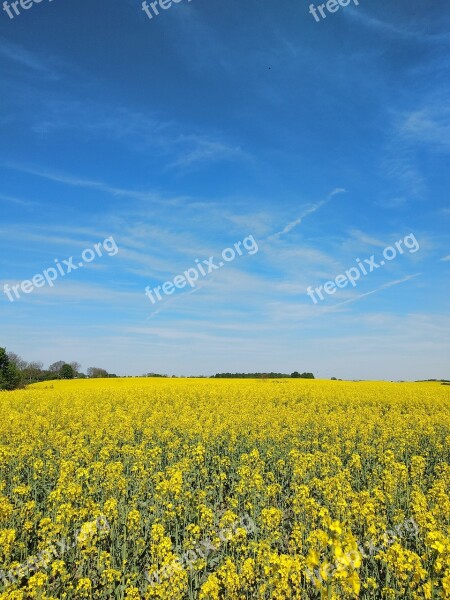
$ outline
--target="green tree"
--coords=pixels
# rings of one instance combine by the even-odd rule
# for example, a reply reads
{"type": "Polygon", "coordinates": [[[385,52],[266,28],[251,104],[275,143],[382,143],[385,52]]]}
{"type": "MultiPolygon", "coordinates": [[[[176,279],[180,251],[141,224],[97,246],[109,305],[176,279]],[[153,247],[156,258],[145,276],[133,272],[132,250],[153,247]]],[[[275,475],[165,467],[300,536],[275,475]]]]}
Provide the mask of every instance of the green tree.
{"type": "Polygon", "coordinates": [[[89,367],[87,370],[87,376],[90,378],[107,378],[109,373],[105,370],[101,368],[89,367]]]}
{"type": "Polygon", "coordinates": [[[59,371],[61,379],[73,379],[75,375],[75,373],[73,368],[70,364],[64,363],[59,371]]]}
{"type": "Polygon", "coordinates": [[[0,348],[0,390],[11,390],[15,389],[20,386],[21,380],[21,376],[19,371],[13,362],[11,362],[6,352],[6,348],[0,348]]]}
{"type": "Polygon", "coordinates": [[[305,372],[300,375],[301,378],[310,379],[315,379],[315,377],[313,373],[309,373],[305,372]]]}

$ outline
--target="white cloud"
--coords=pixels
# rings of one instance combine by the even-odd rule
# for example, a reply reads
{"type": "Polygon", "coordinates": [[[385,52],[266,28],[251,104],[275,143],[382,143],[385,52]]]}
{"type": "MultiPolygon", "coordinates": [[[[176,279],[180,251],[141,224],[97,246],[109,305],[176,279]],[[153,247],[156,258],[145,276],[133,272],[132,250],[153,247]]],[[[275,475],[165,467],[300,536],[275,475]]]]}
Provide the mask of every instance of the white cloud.
{"type": "Polygon", "coordinates": [[[431,146],[435,149],[450,150],[450,110],[446,105],[440,106],[435,105],[410,112],[403,115],[403,119],[399,126],[400,135],[407,140],[431,146]]]}
{"type": "Polygon", "coordinates": [[[20,198],[10,196],[2,194],[0,194],[0,200],[11,203],[26,207],[37,206],[41,205],[40,204],[40,203],[32,201],[24,200],[20,198]]]}
{"type": "Polygon", "coordinates": [[[323,206],[330,202],[333,197],[338,194],[345,193],[347,190],[340,188],[335,188],[327,197],[326,199],[315,203],[303,210],[299,217],[294,220],[286,225],[282,230],[269,236],[267,239],[269,241],[275,240],[291,231],[300,224],[304,218],[316,212],[323,206]]]}
{"type": "Polygon", "coordinates": [[[373,290],[359,295],[355,297],[348,299],[333,306],[327,309],[327,311],[332,311],[342,306],[356,301],[362,298],[376,293],[384,289],[392,287],[408,281],[422,275],[422,273],[415,273],[417,274],[410,275],[401,279],[388,282],[373,290]]]}
{"type": "Polygon", "coordinates": [[[164,200],[156,194],[152,192],[146,192],[111,186],[100,181],[91,180],[78,177],[69,176],[64,174],[53,172],[45,169],[16,164],[7,164],[8,167],[15,170],[59,183],[62,183],[74,187],[89,188],[110,194],[117,197],[122,196],[141,201],[148,201],[167,204],[167,200],[164,200]]]}
{"type": "Polygon", "coordinates": [[[359,230],[354,229],[349,232],[353,239],[367,246],[371,246],[385,249],[384,248],[388,245],[385,242],[363,232],[359,230]]]}

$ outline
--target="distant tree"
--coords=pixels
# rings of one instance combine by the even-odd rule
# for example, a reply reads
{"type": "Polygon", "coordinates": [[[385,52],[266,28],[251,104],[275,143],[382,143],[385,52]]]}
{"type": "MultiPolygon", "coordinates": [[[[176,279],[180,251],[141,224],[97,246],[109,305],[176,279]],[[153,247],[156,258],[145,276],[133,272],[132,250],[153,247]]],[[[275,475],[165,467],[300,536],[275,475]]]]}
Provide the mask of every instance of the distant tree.
{"type": "Polygon", "coordinates": [[[332,377],[331,380],[333,381],[337,381],[337,378],[336,377],[332,377]]]}
{"type": "Polygon", "coordinates": [[[73,367],[69,364],[65,363],[61,368],[59,372],[61,379],[73,379],[75,374],[73,367]]]}
{"type": "Polygon", "coordinates": [[[81,364],[76,361],[73,361],[68,364],[72,367],[72,368],[74,372],[74,376],[77,376],[81,368],[81,364]]]}
{"type": "Polygon", "coordinates": [[[108,377],[108,372],[102,368],[90,367],[87,370],[87,376],[90,378],[104,378],[108,377]]]}
{"type": "Polygon", "coordinates": [[[291,378],[298,378],[309,379],[313,379],[315,378],[313,374],[314,373],[300,373],[296,371],[291,374],[291,378]]]}
{"type": "Polygon", "coordinates": [[[236,379],[274,379],[287,378],[291,376],[286,374],[281,373],[271,372],[270,373],[266,372],[267,373],[219,373],[211,377],[217,378],[236,379]]]}
{"type": "Polygon", "coordinates": [[[52,373],[56,374],[59,378],[60,377],[60,373],[63,366],[66,364],[65,361],[57,361],[49,366],[48,369],[49,372],[52,373]]]}
{"type": "Polygon", "coordinates": [[[19,371],[22,371],[27,366],[27,362],[21,358],[21,357],[16,354],[12,352],[7,353],[9,361],[16,366],[19,371]]]}
{"type": "Polygon", "coordinates": [[[30,383],[40,381],[46,379],[46,373],[43,369],[43,362],[29,362],[25,368],[22,372],[22,375],[25,382],[30,383]]]}
{"type": "Polygon", "coordinates": [[[21,382],[21,378],[20,371],[13,362],[11,362],[9,358],[5,348],[0,348],[0,390],[11,390],[15,389],[19,386],[21,382]]]}

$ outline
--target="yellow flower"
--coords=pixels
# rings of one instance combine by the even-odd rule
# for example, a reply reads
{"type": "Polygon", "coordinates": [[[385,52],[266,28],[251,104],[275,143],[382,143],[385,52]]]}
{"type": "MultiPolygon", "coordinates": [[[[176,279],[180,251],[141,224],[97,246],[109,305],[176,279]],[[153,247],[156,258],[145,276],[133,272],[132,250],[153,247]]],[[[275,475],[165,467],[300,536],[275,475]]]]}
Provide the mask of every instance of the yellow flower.
{"type": "Polygon", "coordinates": [[[356,600],[360,596],[389,599],[450,600],[450,513],[448,448],[450,444],[450,415],[447,388],[437,383],[349,382],[293,379],[271,380],[121,378],[98,380],[54,381],[0,394],[0,441],[0,562],[0,600],[107,600],[119,593],[127,600],[184,600],[188,595],[206,600],[295,600],[320,597],[324,600],[356,600]]]}
{"type": "Polygon", "coordinates": [[[136,532],[139,528],[141,520],[141,516],[138,510],[132,510],[128,513],[127,520],[127,526],[131,533],[132,532],[136,532]]]}
{"type": "Polygon", "coordinates": [[[90,579],[88,578],[81,578],[78,582],[76,589],[76,591],[77,597],[82,598],[89,598],[91,594],[92,588],[92,583],[90,579]]]}
{"type": "Polygon", "coordinates": [[[125,600],[141,600],[141,596],[138,588],[134,587],[130,587],[125,590],[125,600]]]}

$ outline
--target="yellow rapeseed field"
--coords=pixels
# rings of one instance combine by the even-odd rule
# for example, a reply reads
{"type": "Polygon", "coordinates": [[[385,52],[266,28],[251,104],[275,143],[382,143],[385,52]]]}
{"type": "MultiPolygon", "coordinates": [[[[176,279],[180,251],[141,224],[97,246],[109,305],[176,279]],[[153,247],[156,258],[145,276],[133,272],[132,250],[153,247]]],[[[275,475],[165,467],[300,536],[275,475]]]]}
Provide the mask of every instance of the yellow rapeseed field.
{"type": "Polygon", "coordinates": [[[1,420],[0,427],[0,600],[51,599],[117,599],[136,600],[145,598],[219,600],[270,599],[450,599],[450,387],[433,383],[404,384],[295,380],[110,379],[43,383],[21,391],[0,393],[1,420]]]}

